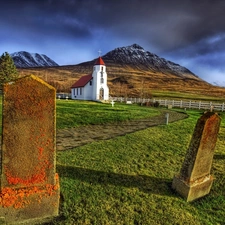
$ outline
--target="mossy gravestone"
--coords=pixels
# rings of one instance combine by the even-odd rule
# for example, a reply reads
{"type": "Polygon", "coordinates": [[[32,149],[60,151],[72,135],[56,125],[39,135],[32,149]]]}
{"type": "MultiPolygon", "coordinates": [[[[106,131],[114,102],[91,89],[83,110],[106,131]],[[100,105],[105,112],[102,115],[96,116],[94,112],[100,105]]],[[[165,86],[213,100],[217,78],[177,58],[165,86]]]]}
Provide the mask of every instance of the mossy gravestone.
{"type": "Polygon", "coordinates": [[[29,224],[44,220],[44,219],[58,215],[59,199],[59,184],[58,177],[55,171],[56,166],[55,127],[56,123],[55,112],[55,89],[51,86],[36,77],[31,75],[6,84],[3,87],[4,92],[3,101],[3,119],[2,146],[0,196],[0,215],[2,222],[9,223],[21,223],[28,222],[29,224]]]}
{"type": "Polygon", "coordinates": [[[186,156],[179,175],[174,177],[172,187],[174,189],[182,196],[188,201],[192,201],[208,194],[209,193],[213,182],[213,178],[210,174],[214,152],[215,147],[221,120],[217,113],[211,112],[207,112],[202,116],[198,119],[186,156]]]}

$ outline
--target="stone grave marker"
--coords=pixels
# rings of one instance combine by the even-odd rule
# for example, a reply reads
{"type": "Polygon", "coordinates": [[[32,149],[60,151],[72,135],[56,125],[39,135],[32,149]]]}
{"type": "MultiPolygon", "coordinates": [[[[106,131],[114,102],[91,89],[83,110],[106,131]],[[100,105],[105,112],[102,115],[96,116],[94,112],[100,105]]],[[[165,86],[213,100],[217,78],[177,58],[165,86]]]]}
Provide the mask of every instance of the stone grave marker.
{"type": "Polygon", "coordinates": [[[175,190],[189,202],[204,196],[209,193],[213,182],[213,178],[210,174],[214,152],[215,147],[220,125],[221,120],[217,113],[211,112],[207,112],[198,119],[188,150],[179,175],[175,176],[173,180],[172,187],[175,190]]]}
{"type": "Polygon", "coordinates": [[[1,162],[0,195],[0,213],[1,221],[7,223],[16,223],[29,222],[30,225],[35,221],[42,221],[46,218],[52,217],[58,215],[59,199],[59,180],[55,170],[56,166],[56,155],[55,138],[56,132],[55,128],[56,122],[55,102],[56,96],[54,88],[35,76],[32,75],[20,78],[15,81],[5,84],[3,88],[4,93],[3,100],[3,114],[1,162]]]}

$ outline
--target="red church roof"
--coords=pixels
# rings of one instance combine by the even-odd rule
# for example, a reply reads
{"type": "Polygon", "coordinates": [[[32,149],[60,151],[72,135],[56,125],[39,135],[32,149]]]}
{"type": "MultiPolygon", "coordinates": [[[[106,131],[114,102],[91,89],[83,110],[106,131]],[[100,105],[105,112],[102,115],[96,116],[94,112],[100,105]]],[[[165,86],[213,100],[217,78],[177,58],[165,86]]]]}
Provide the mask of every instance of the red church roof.
{"type": "Polygon", "coordinates": [[[96,60],[95,65],[105,65],[105,64],[101,57],[100,57],[96,60]]]}
{"type": "Polygon", "coordinates": [[[84,87],[92,78],[92,74],[88,74],[90,75],[83,76],[76,82],[71,86],[71,88],[84,87]]]}

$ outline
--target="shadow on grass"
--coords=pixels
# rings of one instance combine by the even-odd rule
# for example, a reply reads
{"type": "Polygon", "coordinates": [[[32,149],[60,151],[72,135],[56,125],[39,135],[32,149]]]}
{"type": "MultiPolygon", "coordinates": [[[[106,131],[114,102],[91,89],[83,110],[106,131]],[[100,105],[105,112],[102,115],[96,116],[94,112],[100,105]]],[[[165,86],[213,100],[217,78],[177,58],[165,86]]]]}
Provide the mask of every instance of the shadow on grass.
{"type": "Polygon", "coordinates": [[[219,160],[224,160],[225,158],[225,154],[215,154],[213,158],[219,160]]]}
{"type": "Polygon", "coordinates": [[[128,188],[132,187],[139,188],[139,190],[148,193],[156,194],[161,195],[173,195],[173,191],[171,187],[172,181],[171,179],[160,178],[143,175],[133,175],[119,174],[111,172],[106,172],[93,170],[85,168],[67,166],[63,165],[57,165],[57,171],[61,177],[68,177],[77,180],[77,179],[92,184],[110,185],[128,187],[128,188]]]}

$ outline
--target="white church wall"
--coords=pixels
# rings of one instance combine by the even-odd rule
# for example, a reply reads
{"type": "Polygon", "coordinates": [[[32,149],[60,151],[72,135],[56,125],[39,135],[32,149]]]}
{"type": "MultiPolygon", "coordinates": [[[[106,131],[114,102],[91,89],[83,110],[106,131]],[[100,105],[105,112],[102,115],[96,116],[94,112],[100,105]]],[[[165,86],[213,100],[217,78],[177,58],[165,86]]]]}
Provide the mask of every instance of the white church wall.
{"type": "Polygon", "coordinates": [[[76,96],[77,88],[72,88],[71,91],[71,99],[76,99],[76,96]]]}
{"type": "Polygon", "coordinates": [[[108,100],[109,98],[109,90],[107,84],[107,78],[106,67],[103,65],[96,65],[94,66],[93,75],[94,79],[93,86],[93,94],[94,100],[99,100],[100,98],[100,90],[101,88],[105,91],[104,92],[103,100],[108,100]],[[103,79],[103,83],[102,81],[103,79]]]}
{"type": "Polygon", "coordinates": [[[92,87],[93,89],[92,80],[91,83],[89,81],[84,87],[72,88],[71,91],[71,99],[86,100],[93,100],[92,97],[92,92],[93,94],[92,87]]]}
{"type": "Polygon", "coordinates": [[[92,80],[87,83],[83,88],[81,92],[80,93],[80,88],[72,88],[71,91],[71,97],[72,99],[89,100],[95,100],[93,101],[100,100],[108,100],[109,98],[109,89],[107,85],[107,78],[106,67],[103,61],[103,65],[101,61],[100,63],[101,65],[96,64],[93,68],[92,79],[92,80]],[[103,92],[104,94],[101,98],[100,94],[100,90],[103,89],[103,92]]]}
{"type": "Polygon", "coordinates": [[[85,85],[84,90],[84,99],[87,100],[92,100],[92,95],[93,83],[94,82],[90,81],[85,85]]]}
{"type": "Polygon", "coordinates": [[[84,87],[77,87],[79,88],[75,88],[71,89],[71,98],[74,99],[84,100],[84,87]]]}

